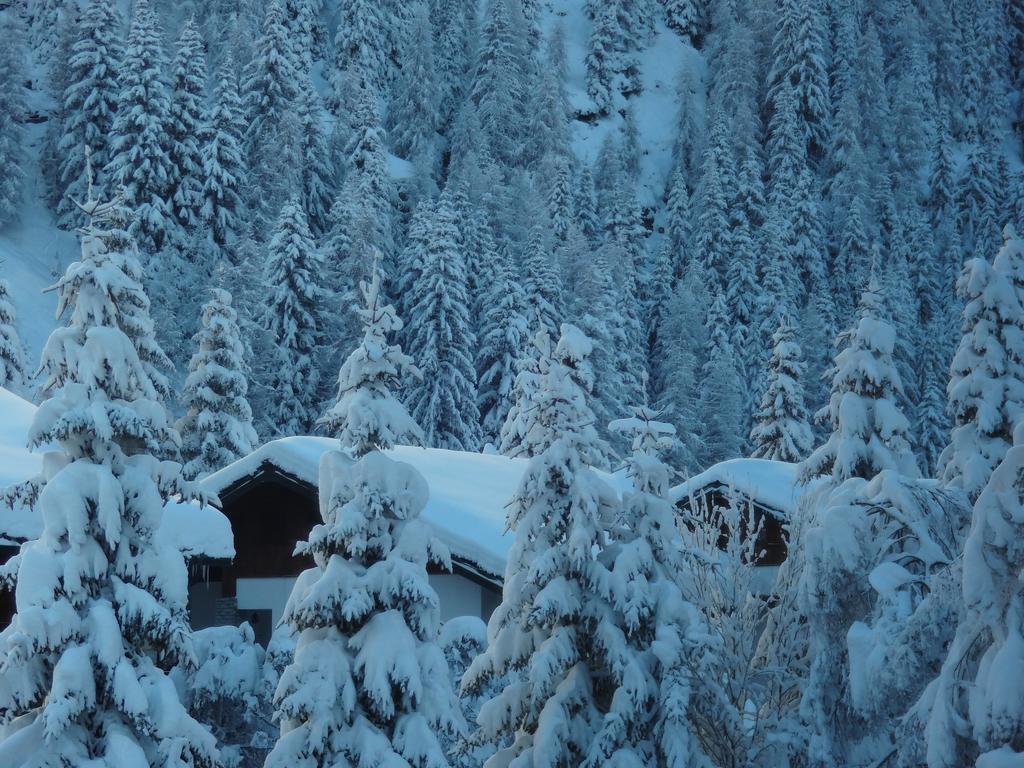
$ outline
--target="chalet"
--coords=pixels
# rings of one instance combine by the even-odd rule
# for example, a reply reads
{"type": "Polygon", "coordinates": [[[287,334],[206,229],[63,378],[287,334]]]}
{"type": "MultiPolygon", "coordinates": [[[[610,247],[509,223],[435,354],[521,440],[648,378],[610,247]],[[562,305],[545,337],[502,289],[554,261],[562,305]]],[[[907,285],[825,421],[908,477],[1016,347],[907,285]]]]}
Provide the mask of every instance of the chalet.
{"type": "Polygon", "coordinates": [[[758,529],[757,551],[761,553],[756,564],[765,568],[767,573],[773,575],[776,569],[787,557],[788,536],[786,526],[804,495],[818,483],[802,484],[797,481],[798,464],[761,459],[742,458],[725,461],[711,467],[672,489],[671,498],[684,520],[689,516],[698,515],[705,518],[732,504],[738,504],[743,511],[752,511],[755,525],[758,529]]]}
{"type": "MultiPolygon", "coordinates": [[[[296,577],[313,563],[310,558],[293,555],[296,543],[306,538],[312,526],[321,521],[318,503],[318,475],[321,455],[338,446],[336,439],[302,436],[276,439],[202,481],[204,489],[216,494],[234,533],[235,558],[195,560],[189,602],[194,627],[249,621],[261,642],[266,642],[282,615],[296,577]]],[[[388,452],[394,458],[411,464],[426,477],[431,495],[422,516],[452,554],[452,572],[435,569],[428,576],[440,598],[442,619],[471,614],[486,620],[500,601],[506,553],[513,536],[505,530],[506,503],[512,497],[526,462],[501,456],[399,446],[388,452]]]]}

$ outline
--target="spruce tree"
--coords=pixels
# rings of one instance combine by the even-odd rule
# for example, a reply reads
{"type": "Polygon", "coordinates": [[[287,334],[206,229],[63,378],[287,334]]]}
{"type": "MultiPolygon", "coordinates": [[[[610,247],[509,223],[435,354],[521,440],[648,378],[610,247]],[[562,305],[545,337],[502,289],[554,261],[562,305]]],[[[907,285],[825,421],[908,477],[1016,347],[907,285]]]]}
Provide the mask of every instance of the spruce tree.
{"type": "Polygon", "coordinates": [[[320,507],[322,520],[296,550],[313,558],[314,565],[299,576],[285,610],[284,621],[299,635],[293,662],[283,671],[274,698],[282,733],[266,762],[267,768],[288,768],[299,765],[386,765],[449,768],[439,737],[451,737],[461,728],[461,717],[450,685],[446,660],[438,642],[440,623],[439,598],[427,579],[427,564],[451,565],[447,551],[419,518],[430,494],[425,480],[411,465],[388,458],[383,452],[398,443],[417,443],[423,432],[390,390],[403,371],[414,372],[409,358],[387,338],[403,326],[392,308],[384,302],[379,269],[375,267],[373,282],[362,284],[364,338],[340,369],[337,401],[320,421],[339,438],[339,450],[325,452],[320,463],[320,507]]]}
{"type": "Polygon", "coordinates": [[[417,276],[411,286],[409,347],[416,350],[418,367],[424,373],[422,380],[410,389],[406,399],[411,412],[423,429],[426,445],[454,450],[475,451],[479,449],[482,439],[477,401],[476,371],[474,365],[476,338],[470,326],[465,255],[461,248],[461,238],[450,194],[446,190],[435,209],[426,234],[425,247],[413,267],[417,276]]]}
{"type": "Polygon", "coordinates": [[[273,359],[266,361],[263,378],[267,382],[268,402],[261,404],[265,422],[259,430],[266,435],[284,436],[308,433],[313,426],[318,399],[319,374],[315,354],[319,346],[321,331],[320,311],[324,294],[319,282],[323,270],[321,254],[314,244],[299,197],[293,196],[282,208],[275,231],[268,245],[264,281],[271,294],[261,317],[261,325],[269,333],[273,351],[273,359]]]}
{"type": "Polygon", "coordinates": [[[1024,699],[1019,684],[1019,646],[1024,629],[1020,609],[1024,597],[1019,576],[1024,563],[1020,547],[1024,467],[1024,428],[1019,422],[1015,429],[1013,443],[992,472],[974,505],[970,528],[963,550],[963,573],[959,623],[939,675],[921,699],[932,707],[925,731],[927,764],[936,768],[951,768],[962,765],[993,766],[1018,764],[1024,756],[1021,734],[1024,730],[1024,699]]]}
{"type": "Polygon", "coordinates": [[[665,9],[666,19],[668,26],[689,40],[694,47],[700,48],[703,35],[706,10],[705,3],[700,0],[662,0],[665,9]]]}
{"type": "Polygon", "coordinates": [[[186,412],[176,425],[183,438],[182,452],[185,476],[194,478],[211,473],[250,453],[258,443],[258,437],[252,425],[252,411],[247,398],[248,384],[243,345],[231,294],[220,288],[213,290],[210,300],[203,306],[200,331],[192,338],[198,347],[189,364],[189,374],[185,381],[182,402],[186,412]]]}
{"type": "Polygon", "coordinates": [[[623,299],[607,257],[615,252],[606,248],[600,248],[581,276],[575,292],[575,305],[573,315],[574,322],[590,339],[594,347],[589,359],[594,376],[591,392],[591,403],[599,433],[605,435],[605,426],[611,421],[616,409],[626,396],[636,392],[637,379],[628,368],[631,358],[623,314],[619,309],[623,299]]]}
{"type": "Polygon", "coordinates": [[[388,108],[387,127],[392,150],[397,155],[431,170],[436,161],[438,132],[441,122],[433,40],[433,30],[427,4],[419,1],[413,10],[410,34],[411,51],[409,61],[404,62],[397,86],[397,91],[388,108]]]}
{"type": "Polygon", "coordinates": [[[0,387],[17,390],[26,384],[24,350],[16,326],[16,313],[11,294],[10,283],[6,280],[0,279],[0,387]]]}
{"type": "Polygon", "coordinates": [[[27,116],[27,108],[24,90],[26,51],[20,43],[21,31],[12,19],[6,17],[0,21],[0,40],[4,41],[0,55],[0,166],[3,170],[0,180],[0,228],[12,221],[20,212],[27,154],[26,137],[23,125],[27,116]]]}
{"type": "Polygon", "coordinates": [[[65,191],[57,207],[59,224],[67,229],[82,222],[84,218],[75,202],[85,199],[89,186],[95,182],[101,188],[106,185],[105,169],[110,158],[114,122],[121,96],[120,74],[122,53],[121,40],[121,20],[115,6],[105,0],[91,0],[85,7],[78,25],[66,75],[67,87],[61,96],[62,116],[58,146],[60,154],[58,186],[65,191]]]}
{"type": "Polygon", "coordinates": [[[531,324],[538,322],[551,333],[559,327],[565,315],[561,278],[555,268],[548,247],[545,230],[539,224],[531,230],[523,258],[523,286],[526,302],[528,319],[531,324]]]}
{"type": "Polygon", "coordinates": [[[172,85],[168,130],[170,142],[169,151],[171,165],[170,200],[177,222],[184,231],[190,232],[199,224],[203,198],[203,178],[200,137],[203,126],[203,110],[207,76],[203,40],[193,17],[186,22],[178,40],[175,55],[171,64],[172,85]]]}
{"type": "Polygon", "coordinates": [[[130,232],[144,252],[154,253],[167,243],[178,244],[183,236],[173,215],[171,200],[174,166],[171,156],[171,103],[161,29],[156,15],[146,0],[137,0],[120,71],[121,89],[117,114],[112,125],[112,141],[107,169],[109,181],[124,188],[125,203],[133,213],[130,232]]]}
{"type": "Polygon", "coordinates": [[[335,189],[334,171],[326,138],[322,130],[323,112],[314,84],[311,77],[300,91],[297,101],[297,116],[299,132],[300,157],[302,162],[301,177],[301,193],[303,204],[311,230],[316,237],[324,234],[329,227],[329,214],[335,189]]]}
{"type": "Polygon", "coordinates": [[[491,253],[492,263],[487,266],[486,282],[482,285],[481,306],[482,310],[476,364],[478,387],[478,403],[484,440],[498,445],[501,429],[511,408],[518,363],[528,336],[528,322],[526,314],[526,301],[521,284],[507,249],[501,248],[491,253]]]}
{"type": "Polygon", "coordinates": [[[731,254],[731,237],[728,219],[728,199],[726,190],[735,189],[734,169],[723,116],[712,117],[708,146],[704,155],[698,201],[698,209],[693,237],[694,257],[698,260],[707,279],[717,286],[725,287],[725,274],[731,254]]]}
{"type": "MultiPolygon", "coordinates": [[[[566,324],[551,358],[541,353],[540,381],[531,405],[536,412],[535,426],[528,434],[531,459],[508,510],[508,527],[517,533],[507,561],[502,602],[489,619],[489,649],[472,663],[463,680],[463,692],[472,694],[509,675],[505,689],[481,707],[477,730],[470,742],[504,744],[486,765],[533,764],[566,765],[583,761],[603,723],[605,698],[599,695],[612,684],[611,668],[629,677],[643,674],[634,655],[621,646],[621,632],[607,596],[587,585],[609,583],[608,565],[594,554],[607,544],[606,532],[613,523],[618,502],[612,490],[590,469],[598,439],[581,381],[586,378],[586,360],[592,345],[574,326],[566,324]]],[[[538,344],[548,346],[546,332],[539,333],[538,344]]]]}
{"type": "Polygon", "coordinates": [[[698,765],[707,760],[689,711],[692,688],[691,670],[701,666],[701,657],[707,652],[700,639],[707,633],[703,618],[688,600],[683,588],[694,594],[694,585],[686,583],[687,564],[674,538],[677,527],[673,506],[668,499],[671,471],[660,456],[673,446],[675,429],[648,406],[635,407],[630,417],[611,422],[610,429],[625,436],[633,449],[625,464],[634,489],[624,493],[615,547],[611,562],[611,596],[622,634],[610,656],[614,685],[603,727],[592,743],[585,766],[598,766],[620,761],[644,766],[653,760],[656,765],[698,765]],[[643,662],[644,673],[635,665],[643,662]]]}
{"type": "Polygon", "coordinates": [[[993,265],[983,258],[968,261],[958,284],[960,296],[965,301],[961,340],[952,362],[948,387],[949,407],[954,423],[950,443],[940,458],[944,481],[962,488],[972,500],[976,499],[993,471],[1012,444],[1013,431],[1024,410],[1024,292],[1020,283],[1024,264],[1024,240],[1016,238],[1014,230],[1008,226],[1004,231],[1004,244],[993,265]]]}
{"type": "Polygon", "coordinates": [[[297,123],[294,116],[300,75],[288,32],[282,0],[273,0],[266,8],[261,34],[257,40],[253,59],[246,68],[242,80],[241,89],[247,123],[244,139],[244,150],[249,170],[248,180],[253,193],[251,209],[264,223],[272,220],[283,203],[294,191],[302,160],[298,156],[297,123]]]}
{"type": "Polygon", "coordinates": [[[517,5],[509,0],[490,0],[486,7],[471,87],[468,96],[476,108],[478,118],[490,152],[500,162],[512,163],[517,158],[523,136],[523,115],[517,107],[527,96],[523,80],[524,70],[524,55],[519,30],[515,27],[517,5]]]}
{"type": "MultiPolygon", "coordinates": [[[[393,228],[393,209],[394,185],[388,171],[387,158],[387,137],[380,123],[376,94],[368,88],[362,88],[358,94],[352,120],[353,130],[346,148],[345,179],[338,199],[347,213],[347,237],[353,242],[362,243],[365,249],[349,255],[348,273],[355,278],[369,276],[370,264],[368,260],[369,253],[378,252],[382,254],[386,280],[396,279],[395,261],[396,257],[393,228]]],[[[357,285],[353,281],[346,289],[354,292],[357,285]]]]}
{"type": "Polygon", "coordinates": [[[721,461],[739,457],[745,436],[743,432],[743,411],[744,383],[740,379],[738,363],[728,333],[728,311],[722,290],[717,289],[711,296],[705,320],[705,344],[698,388],[697,418],[701,444],[700,459],[703,466],[710,466],[721,461]]]}
{"type": "Polygon", "coordinates": [[[910,424],[897,405],[896,399],[902,392],[902,385],[893,357],[896,341],[894,330],[884,315],[882,296],[873,277],[867,290],[862,294],[857,325],[840,337],[841,349],[835,359],[830,400],[818,417],[828,417],[831,433],[825,443],[816,449],[801,466],[801,477],[830,476],[837,484],[854,476],[869,480],[883,470],[891,469],[909,477],[917,477],[918,471],[908,437],[910,424]]]}
{"type": "Polygon", "coordinates": [[[589,42],[589,48],[586,60],[586,82],[587,92],[597,107],[597,112],[603,115],[608,113],[613,105],[616,72],[620,66],[619,43],[620,29],[617,24],[614,3],[598,3],[596,10],[589,42]]]}
{"type": "MultiPolygon", "coordinates": [[[[170,499],[193,499],[197,493],[182,478],[180,465],[155,458],[162,445],[178,441],[160,399],[160,386],[136,351],[139,329],[125,324],[148,304],[133,251],[113,246],[124,238],[108,229],[112,206],[88,199],[82,207],[90,222],[81,235],[82,254],[56,285],[59,312],[68,322],[52,333],[41,356],[42,390],[49,396],[34,417],[28,438],[32,446],[55,446],[37,501],[43,527],[40,537],[23,546],[18,561],[17,613],[2,639],[4,663],[0,669],[0,717],[6,724],[18,719],[25,727],[16,731],[22,765],[176,765],[211,768],[220,764],[214,736],[187,714],[168,671],[175,663],[193,660],[186,602],[188,577],[184,559],[172,542],[156,535],[170,499]]],[[[0,750],[11,757],[6,743],[0,750]]]]}
{"type": "Polygon", "coordinates": [[[202,205],[200,212],[210,243],[232,262],[238,261],[237,241],[242,230],[245,212],[242,193],[247,171],[242,152],[242,142],[244,127],[237,78],[232,57],[226,56],[217,74],[217,81],[211,103],[201,131],[202,205]]]}
{"type": "Polygon", "coordinates": [[[772,46],[772,70],[769,75],[769,100],[775,109],[781,108],[777,99],[781,83],[786,82],[793,88],[796,104],[798,134],[803,136],[810,158],[820,158],[828,145],[827,134],[830,110],[828,100],[829,92],[826,68],[825,29],[822,11],[818,0],[784,0],[780,5],[776,31],[772,46]]]}
{"type": "Polygon", "coordinates": [[[356,74],[365,86],[377,92],[382,91],[391,79],[393,64],[390,59],[393,53],[390,37],[398,23],[392,11],[398,4],[372,2],[372,0],[342,0],[338,5],[338,25],[335,37],[335,51],[334,72],[340,76],[335,82],[335,97],[342,109],[350,106],[347,96],[346,75],[356,74]]]}
{"type": "Polygon", "coordinates": [[[778,327],[773,338],[774,346],[767,374],[767,383],[751,436],[754,448],[752,456],[787,462],[799,462],[808,456],[813,446],[808,414],[804,403],[803,382],[805,368],[800,347],[796,341],[794,327],[787,315],[779,318],[778,327]]]}

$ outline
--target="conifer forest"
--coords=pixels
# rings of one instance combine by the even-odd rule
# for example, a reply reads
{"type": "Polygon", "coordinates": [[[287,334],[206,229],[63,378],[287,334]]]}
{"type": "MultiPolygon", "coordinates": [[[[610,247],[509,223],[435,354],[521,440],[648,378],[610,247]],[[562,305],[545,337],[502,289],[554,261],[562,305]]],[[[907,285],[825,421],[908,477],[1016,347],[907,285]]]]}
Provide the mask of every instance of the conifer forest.
{"type": "Polygon", "coordinates": [[[1024,768],[1024,0],[0,0],[0,768],[1024,768]]]}

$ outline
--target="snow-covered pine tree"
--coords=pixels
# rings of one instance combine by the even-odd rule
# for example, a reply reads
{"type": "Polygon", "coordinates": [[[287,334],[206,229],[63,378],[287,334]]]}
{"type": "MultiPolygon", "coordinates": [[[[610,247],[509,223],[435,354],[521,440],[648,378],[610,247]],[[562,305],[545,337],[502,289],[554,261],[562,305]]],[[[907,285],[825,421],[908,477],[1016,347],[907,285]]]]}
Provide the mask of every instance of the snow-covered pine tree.
{"type": "Polygon", "coordinates": [[[372,451],[386,449],[398,444],[422,444],[424,432],[394,396],[390,389],[400,382],[404,373],[419,379],[422,375],[409,356],[404,354],[400,346],[389,344],[389,338],[403,329],[403,324],[392,306],[386,304],[382,288],[381,262],[379,255],[374,260],[372,281],[359,284],[365,304],[356,311],[363,324],[363,338],[361,343],[349,356],[339,370],[337,401],[317,422],[328,432],[337,436],[343,445],[357,458],[372,451]]]}
{"type": "Polygon", "coordinates": [[[26,384],[24,350],[16,326],[16,313],[11,294],[10,283],[6,280],[0,279],[0,386],[17,391],[26,384]]]}
{"type": "Polygon", "coordinates": [[[704,0],[660,0],[665,7],[666,23],[670,27],[688,39],[694,47],[700,48],[704,31],[706,9],[704,0]]]}
{"type": "Polygon", "coordinates": [[[125,327],[125,318],[137,318],[139,308],[147,305],[133,252],[111,247],[110,218],[116,205],[89,200],[82,206],[91,223],[81,233],[81,259],[71,264],[57,285],[59,314],[68,316],[67,324],[52,332],[41,357],[42,390],[50,396],[35,415],[29,434],[30,444],[60,446],[48,461],[38,505],[44,526],[39,538],[25,545],[20,553],[16,616],[1,637],[3,662],[0,666],[0,717],[6,725],[18,718],[23,726],[13,737],[23,746],[6,763],[14,768],[32,765],[169,765],[212,768],[220,764],[214,737],[187,714],[166,671],[180,660],[192,660],[187,613],[187,572],[183,557],[171,542],[156,535],[169,498],[196,496],[176,463],[159,461],[153,454],[177,439],[161,401],[160,387],[136,351],[135,328],[125,327]]]}
{"type": "Polygon", "coordinates": [[[424,377],[408,391],[406,401],[415,419],[423,427],[426,445],[456,450],[473,451],[479,450],[482,440],[477,399],[476,371],[474,365],[476,338],[470,325],[465,255],[450,192],[446,189],[435,208],[426,235],[425,247],[419,255],[419,264],[412,265],[416,275],[409,298],[409,348],[416,350],[418,366],[424,377]]]}
{"type": "Polygon", "coordinates": [[[434,34],[436,81],[438,96],[439,128],[449,127],[461,106],[468,88],[467,80],[470,69],[470,57],[474,49],[471,33],[475,35],[476,8],[456,0],[441,0],[431,4],[434,34]]]}
{"type": "Polygon", "coordinates": [[[933,768],[953,768],[964,765],[992,768],[1017,765],[1024,759],[1024,689],[1019,686],[1024,596],[1019,575],[1024,565],[1022,518],[1024,511],[1024,423],[1018,421],[1012,445],[991,474],[975,504],[969,532],[963,553],[962,605],[956,633],[938,677],[921,698],[932,709],[925,732],[927,765],[933,768]]]}
{"type": "Polygon", "coordinates": [[[725,190],[735,189],[735,173],[724,118],[716,113],[711,119],[707,148],[704,154],[698,198],[696,222],[693,231],[693,242],[694,258],[698,260],[711,288],[715,290],[724,289],[726,268],[731,258],[732,247],[728,218],[728,198],[725,190]]]}
{"type": "Polygon", "coordinates": [[[75,201],[85,199],[89,186],[98,180],[101,189],[105,184],[104,170],[111,156],[112,131],[121,91],[119,76],[122,55],[121,38],[121,21],[117,8],[106,0],[90,0],[81,14],[66,75],[67,86],[62,96],[62,119],[58,144],[60,156],[57,184],[65,192],[57,207],[59,222],[65,229],[81,223],[84,218],[75,201]],[[98,173],[98,178],[91,177],[90,173],[98,173]]]}
{"type": "Polygon", "coordinates": [[[712,292],[704,322],[706,343],[704,349],[698,386],[697,421],[701,444],[700,459],[702,466],[706,467],[727,459],[739,457],[745,437],[743,433],[743,402],[745,383],[740,378],[736,355],[729,338],[729,319],[723,291],[712,292]]]}
{"type": "Polygon", "coordinates": [[[418,2],[413,9],[411,20],[409,61],[403,63],[395,95],[388,107],[387,128],[392,150],[399,156],[428,169],[433,169],[436,163],[438,133],[441,121],[439,110],[440,93],[436,83],[436,72],[433,42],[433,30],[427,2],[418,2]]]}
{"type": "Polygon", "coordinates": [[[170,154],[171,144],[170,133],[171,103],[162,31],[156,15],[146,0],[137,0],[119,73],[121,88],[117,111],[111,130],[110,158],[107,167],[108,181],[124,189],[125,203],[132,212],[130,232],[140,248],[147,253],[155,253],[167,243],[181,243],[182,234],[173,214],[171,198],[174,169],[170,154]]]}
{"type": "Polygon", "coordinates": [[[200,132],[203,126],[203,106],[205,98],[207,74],[203,40],[193,17],[186,21],[179,37],[171,67],[171,97],[168,127],[171,174],[169,194],[173,211],[179,225],[186,233],[190,233],[200,222],[200,214],[203,203],[203,187],[204,175],[201,162],[200,132]]]}
{"type": "Polygon", "coordinates": [[[21,43],[23,32],[14,17],[9,14],[0,20],[0,40],[4,41],[0,55],[0,168],[4,169],[0,177],[0,228],[12,221],[20,212],[23,183],[26,175],[24,167],[27,159],[26,136],[24,126],[27,110],[24,88],[26,51],[21,43]]]}
{"type": "Polygon", "coordinates": [[[299,197],[294,195],[282,208],[276,228],[267,248],[264,283],[271,292],[261,317],[261,325],[269,334],[274,351],[273,358],[263,364],[262,376],[268,393],[260,408],[263,418],[259,430],[262,434],[283,436],[309,433],[313,425],[318,402],[319,370],[314,355],[319,343],[323,292],[319,281],[322,274],[322,257],[313,240],[299,197]]]}
{"type": "Polygon", "coordinates": [[[699,361],[706,342],[703,309],[708,300],[707,288],[698,269],[691,269],[684,275],[667,299],[652,358],[652,376],[649,387],[652,393],[652,400],[664,413],[663,417],[675,425],[678,438],[670,454],[672,467],[691,472],[698,470],[698,460],[696,442],[698,430],[697,412],[698,396],[699,361]]]}
{"type": "Polygon", "coordinates": [[[187,477],[194,478],[213,472],[250,453],[258,443],[258,437],[252,425],[252,411],[247,398],[248,384],[243,345],[230,292],[222,289],[213,289],[211,299],[203,306],[200,330],[193,338],[199,348],[191,359],[182,397],[185,414],[175,425],[183,437],[182,454],[185,461],[184,472],[187,477]]]}
{"type": "Polygon", "coordinates": [[[248,178],[253,197],[250,203],[251,211],[266,222],[273,220],[281,206],[294,191],[301,164],[298,154],[297,124],[294,114],[300,79],[300,73],[288,33],[283,0],[273,0],[266,7],[262,31],[256,42],[254,56],[246,68],[241,83],[241,90],[247,122],[244,140],[244,150],[249,171],[248,178]]]}
{"type": "Polygon", "coordinates": [[[611,422],[609,430],[625,435],[633,450],[625,465],[634,490],[624,493],[615,545],[604,557],[611,569],[609,594],[612,607],[617,613],[618,632],[597,640],[611,646],[606,658],[612,671],[612,689],[606,698],[610,703],[601,728],[588,751],[584,766],[625,765],[698,765],[707,760],[688,715],[689,701],[693,688],[690,671],[701,666],[700,657],[710,650],[703,618],[679,588],[687,570],[676,538],[678,529],[673,507],[667,497],[672,473],[660,456],[673,445],[674,427],[659,420],[660,414],[647,406],[634,408],[631,417],[611,422]]]}
{"type": "Polygon", "coordinates": [[[813,446],[813,439],[803,395],[803,380],[805,368],[800,347],[795,338],[795,331],[789,316],[782,315],[778,320],[778,328],[773,338],[774,346],[767,374],[767,383],[751,436],[754,448],[752,456],[788,462],[799,462],[808,456],[813,446]]]}
{"type": "Polygon", "coordinates": [[[377,93],[383,92],[392,76],[392,69],[397,65],[391,58],[393,52],[391,40],[398,25],[395,11],[399,5],[391,3],[377,3],[370,0],[342,0],[338,5],[338,25],[335,37],[334,86],[334,97],[341,113],[351,106],[350,76],[356,73],[363,86],[377,93]]]}
{"type": "Polygon", "coordinates": [[[780,83],[787,82],[794,90],[798,118],[797,127],[806,142],[808,155],[813,159],[820,158],[828,144],[827,133],[830,113],[828,80],[826,61],[824,16],[819,0],[785,0],[780,4],[776,31],[772,47],[772,70],[769,75],[768,99],[775,108],[780,83]]]}
{"type": "Polygon", "coordinates": [[[492,263],[484,267],[490,272],[482,286],[481,308],[482,313],[478,348],[476,354],[476,368],[478,376],[478,403],[484,440],[498,445],[502,427],[512,406],[513,391],[520,357],[525,346],[528,333],[525,296],[507,248],[500,248],[492,254],[492,263]]]}
{"type": "Polygon", "coordinates": [[[623,299],[607,257],[616,255],[615,250],[602,247],[593,257],[581,276],[574,292],[575,305],[573,315],[575,323],[588,337],[595,347],[588,359],[594,376],[591,392],[591,403],[599,433],[603,435],[617,408],[627,395],[636,392],[636,378],[631,375],[624,377],[622,369],[628,368],[631,357],[621,305],[623,299]]]}
{"type": "Polygon", "coordinates": [[[471,695],[504,675],[512,675],[504,690],[481,707],[477,729],[469,742],[505,744],[484,766],[488,768],[513,764],[570,765],[583,761],[603,723],[605,699],[599,694],[611,684],[610,667],[637,671],[635,657],[623,647],[621,631],[607,598],[590,585],[609,583],[608,566],[594,554],[606,545],[606,532],[613,525],[618,504],[615,494],[590,467],[595,455],[602,453],[582,382],[591,343],[576,327],[564,323],[561,338],[551,357],[543,353],[549,343],[545,331],[538,333],[541,356],[540,382],[531,407],[538,412],[527,438],[532,456],[508,511],[508,526],[517,533],[508,557],[501,604],[492,615],[488,629],[489,649],[474,661],[463,680],[463,692],[471,695]]]}
{"type": "Polygon", "coordinates": [[[346,236],[350,242],[362,244],[360,249],[348,254],[349,263],[344,266],[351,282],[343,288],[355,294],[357,280],[369,276],[371,264],[368,260],[370,253],[381,253],[387,282],[396,279],[393,210],[394,185],[388,170],[387,139],[378,114],[377,94],[368,87],[361,87],[358,93],[351,120],[352,132],[346,147],[345,176],[338,202],[346,213],[346,236]]]}
{"type": "Polygon", "coordinates": [[[896,398],[903,389],[893,358],[896,340],[894,330],[883,314],[883,303],[876,280],[873,278],[861,296],[859,317],[856,326],[839,337],[841,349],[836,357],[829,404],[819,412],[818,418],[827,418],[831,429],[828,439],[802,464],[800,472],[803,479],[826,475],[838,484],[851,477],[872,478],[883,470],[891,469],[909,477],[917,477],[918,471],[908,438],[909,422],[896,404],[896,398]]]}
{"type": "Polygon", "coordinates": [[[522,259],[523,287],[530,322],[538,321],[552,334],[560,325],[565,315],[561,278],[552,260],[544,227],[538,224],[532,228],[522,259]]]}
{"type": "Polygon", "coordinates": [[[1020,279],[1024,268],[1024,240],[1017,238],[1011,226],[1004,228],[1005,240],[994,265],[981,258],[968,260],[958,284],[960,294],[965,302],[961,340],[952,362],[947,393],[954,424],[950,442],[940,458],[943,480],[963,489],[973,501],[984,487],[990,475],[1011,445],[1013,430],[1024,412],[1024,295],[1020,279]]]}
{"type": "Polygon", "coordinates": [[[242,141],[245,128],[238,88],[238,82],[233,59],[229,54],[224,58],[218,71],[213,97],[200,134],[201,141],[202,205],[200,213],[210,245],[218,250],[230,261],[237,262],[237,239],[243,227],[244,207],[241,195],[245,178],[246,168],[242,153],[242,141]]]}
{"type": "Polygon", "coordinates": [[[300,90],[297,101],[297,116],[299,135],[300,158],[302,162],[301,177],[301,191],[303,204],[311,230],[315,236],[322,236],[329,228],[329,214],[335,189],[335,172],[323,130],[323,109],[311,76],[300,90]]]}
{"type": "Polygon", "coordinates": [[[364,339],[340,369],[338,400],[321,421],[339,437],[341,450],[325,452],[320,465],[320,505],[322,520],[297,550],[313,556],[315,565],[298,577],[283,618],[299,634],[293,663],[284,670],[273,701],[282,724],[281,736],[266,762],[266,768],[292,768],[297,765],[383,765],[449,768],[438,737],[451,736],[463,726],[451,687],[446,661],[438,642],[440,615],[438,596],[427,581],[428,562],[450,567],[450,556],[419,516],[429,496],[425,479],[410,465],[392,460],[381,452],[399,442],[418,442],[423,432],[390,390],[403,371],[413,372],[411,360],[387,339],[402,326],[392,307],[385,304],[379,267],[375,266],[373,282],[362,284],[364,339]]]}
{"type": "Polygon", "coordinates": [[[488,148],[497,161],[513,164],[518,156],[523,138],[525,116],[519,106],[528,96],[524,79],[526,72],[526,54],[523,50],[520,4],[509,0],[489,0],[486,6],[469,97],[477,111],[477,116],[488,148]]]}

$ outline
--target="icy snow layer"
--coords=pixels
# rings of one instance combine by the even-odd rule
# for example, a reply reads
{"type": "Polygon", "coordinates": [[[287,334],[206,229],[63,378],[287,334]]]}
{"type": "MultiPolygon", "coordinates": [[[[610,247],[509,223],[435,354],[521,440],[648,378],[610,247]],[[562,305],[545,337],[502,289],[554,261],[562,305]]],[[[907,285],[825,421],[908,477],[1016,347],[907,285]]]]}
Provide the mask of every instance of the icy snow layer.
{"type": "MultiPolygon", "coordinates": [[[[24,201],[14,222],[0,229],[0,278],[10,281],[17,318],[16,327],[26,348],[28,368],[33,369],[44,344],[55,325],[56,293],[43,291],[56,282],[69,263],[79,256],[79,248],[76,233],[59,230],[43,198],[44,188],[38,161],[38,154],[45,130],[45,123],[26,125],[31,160],[25,164],[26,176],[23,192],[24,201]]],[[[43,109],[43,98],[35,91],[29,91],[29,109],[43,109]]]]}
{"type": "MultiPolygon", "coordinates": [[[[197,505],[171,503],[166,506],[158,535],[176,546],[186,557],[201,555],[213,558],[230,558],[234,556],[233,538],[228,519],[212,507],[201,508],[197,505]]],[[[26,447],[28,430],[36,411],[36,407],[5,389],[0,388],[0,489],[31,478],[41,473],[43,457],[42,452],[31,452],[26,447]]],[[[39,514],[23,508],[12,509],[0,503],[0,541],[7,540],[20,541],[38,536],[43,528],[39,514]]]]}
{"type": "MultiPolygon", "coordinates": [[[[699,53],[683,41],[679,35],[666,28],[659,20],[654,39],[642,50],[637,52],[642,92],[628,100],[634,111],[642,156],[637,194],[640,205],[660,207],[661,199],[672,165],[672,149],[678,129],[679,100],[678,87],[683,74],[689,72],[697,83],[704,79],[706,66],[699,53]]],[[[545,6],[541,22],[546,34],[558,24],[565,29],[567,63],[568,67],[566,86],[571,109],[587,112],[595,107],[586,90],[586,58],[592,25],[585,15],[584,0],[562,0],[545,6]]],[[[618,135],[622,131],[623,119],[613,111],[610,116],[591,123],[571,121],[573,149],[577,156],[591,164],[595,160],[606,134],[618,135]]],[[[701,88],[693,105],[701,112],[704,108],[701,88]]]]}
{"type": "Polygon", "coordinates": [[[797,482],[798,464],[762,459],[743,458],[725,461],[711,467],[672,489],[669,495],[673,503],[708,486],[721,485],[731,488],[744,496],[782,513],[791,514],[795,509],[802,496],[819,484],[822,480],[814,480],[804,486],[797,482]]]}
{"type": "MultiPolygon", "coordinates": [[[[441,449],[398,446],[386,453],[394,459],[409,463],[426,478],[429,488],[429,499],[421,516],[450,550],[454,557],[474,563],[491,575],[504,574],[506,554],[514,538],[513,534],[506,531],[506,506],[514,494],[527,463],[526,459],[511,459],[505,456],[469,453],[441,449]]],[[[338,448],[337,440],[321,437],[289,437],[267,443],[252,453],[205,479],[202,484],[205,490],[218,493],[239,480],[256,473],[263,464],[267,463],[315,487],[318,483],[319,460],[325,451],[338,448]]],[[[604,478],[619,492],[628,487],[628,481],[622,472],[604,478]]]]}

